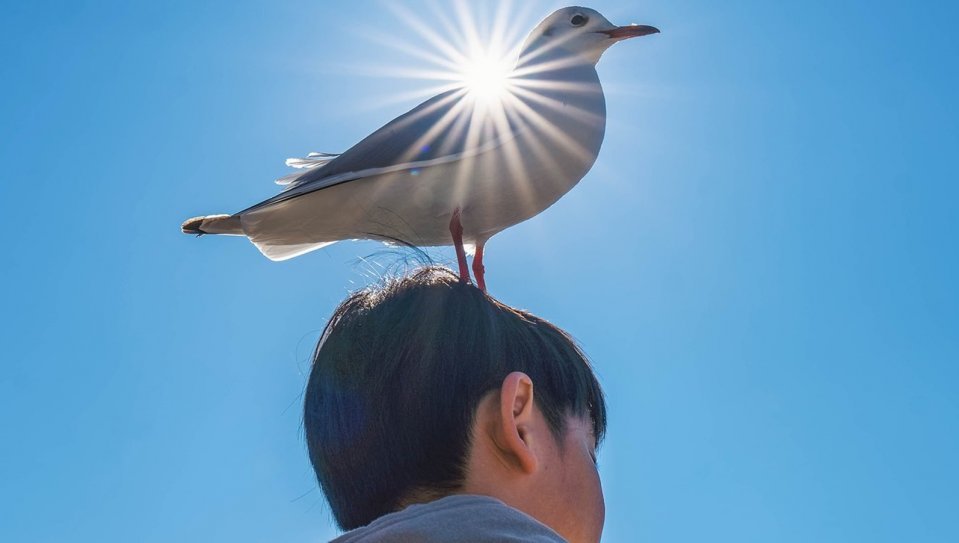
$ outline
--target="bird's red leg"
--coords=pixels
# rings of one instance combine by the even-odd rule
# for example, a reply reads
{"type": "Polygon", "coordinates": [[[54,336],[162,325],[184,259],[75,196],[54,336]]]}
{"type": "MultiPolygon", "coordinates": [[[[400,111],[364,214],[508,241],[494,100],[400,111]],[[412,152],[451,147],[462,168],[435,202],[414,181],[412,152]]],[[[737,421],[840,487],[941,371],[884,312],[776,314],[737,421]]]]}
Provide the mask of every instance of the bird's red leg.
{"type": "Polygon", "coordinates": [[[486,292],[485,277],[485,268],[483,264],[483,254],[485,243],[483,242],[477,242],[476,249],[473,259],[472,267],[474,278],[475,276],[477,287],[485,293],[486,292]]]}
{"type": "Polygon", "coordinates": [[[469,283],[470,279],[465,250],[463,244],[463,228],[460,219],[460,211],[457,207],[453,212],[449,226],[450,232],[452,236],[457,257],[460,279],[462,282],[469,283]]]}

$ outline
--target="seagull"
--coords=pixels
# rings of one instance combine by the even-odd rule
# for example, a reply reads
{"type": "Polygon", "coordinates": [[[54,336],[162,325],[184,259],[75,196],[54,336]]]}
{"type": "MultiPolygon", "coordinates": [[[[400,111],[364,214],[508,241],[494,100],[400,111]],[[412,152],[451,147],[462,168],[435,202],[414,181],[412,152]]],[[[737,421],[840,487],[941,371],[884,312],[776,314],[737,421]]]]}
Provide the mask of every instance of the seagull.
{"type": "Polygon", "coordinates": [[[604,51],[621,40],[658,33],[658,28],[645,25],[616,26],[595,10],[568,6],[549,15],[529,33],[505,82],[505,92],[477,92],[469,87],[448,89],[398,117],[341,154],[315,153],[286,162],[299,171],[275,181],[286,188],[275,196],[237,213],[192,218],[181,224],[184,234],[244,235],[269,259],[280,262],[343,240],[365,239],[419,246],[454,246],[461,280],[471,282],[467,253],[473,253],[472,271],[478,287],[485,291],[484,245],[494,235],[547,209],[579,182],[595,162],[605,134],[606,109],[603,91],[595,67],[604,51]]]}

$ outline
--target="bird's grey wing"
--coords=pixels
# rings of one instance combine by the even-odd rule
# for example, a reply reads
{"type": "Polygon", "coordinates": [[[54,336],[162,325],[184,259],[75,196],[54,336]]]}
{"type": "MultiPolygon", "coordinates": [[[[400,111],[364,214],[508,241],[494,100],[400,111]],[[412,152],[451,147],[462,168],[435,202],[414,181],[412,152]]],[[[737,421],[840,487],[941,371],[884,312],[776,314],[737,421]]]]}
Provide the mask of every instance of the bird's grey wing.
{"type": "Polygon", "coordinates": [[[451,90],[430,99],[382,127],[342,154],[332,158],[327,162],[297,174],[294,179],[286,178],[287,189],[275,196],[243,211],[247,212],[312,192],[350,181],[384,173],[424,167],[453,161],[493,149],[514,138],[518,128],[512,119],[507,118],[506,123],[497,130],[478,129],[474,124],[483,122],[474,112],[475,102],[466,97],[464,90],[451,90]]]}

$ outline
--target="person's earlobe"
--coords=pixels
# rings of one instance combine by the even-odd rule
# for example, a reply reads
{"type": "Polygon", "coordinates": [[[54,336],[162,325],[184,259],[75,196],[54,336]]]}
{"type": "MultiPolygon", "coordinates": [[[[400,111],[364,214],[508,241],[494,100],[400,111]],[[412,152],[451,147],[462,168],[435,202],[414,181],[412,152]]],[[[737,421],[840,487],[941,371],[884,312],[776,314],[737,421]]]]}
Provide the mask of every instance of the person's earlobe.
{"type": "Polygon", "coordinates": [[[524,473],[533,473],[537,467],[537,459],[533,446],[534,411],[533,384],[529,376],[521,372],[512,372],[505,378],[500,389],[498,441],[498,447],[502,455],[524,473]]]}

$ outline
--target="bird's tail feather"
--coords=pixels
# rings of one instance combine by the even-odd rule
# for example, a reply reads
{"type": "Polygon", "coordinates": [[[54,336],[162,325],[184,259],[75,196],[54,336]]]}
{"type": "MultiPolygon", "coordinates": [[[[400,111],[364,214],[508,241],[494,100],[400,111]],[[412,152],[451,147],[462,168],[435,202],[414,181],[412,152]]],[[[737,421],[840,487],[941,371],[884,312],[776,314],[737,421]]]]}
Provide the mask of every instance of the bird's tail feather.
{"type": "Polygon", "coordinates": [[[333,244],[335,241],[325,242],[313,242],[297,244],[285,244],[265,243],[251,237],[251,241],[263,255],[273,261],[284,261],[301,255],[333,244]]]}
{"type": "Polygon", "coordinates": [[[245,235],[238,215],[227,215],[214,215],[190,218],[182,224],[181,229],[183,233],[200,235],[207,234],[238,235],[245,235]]]}

